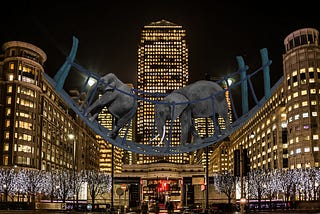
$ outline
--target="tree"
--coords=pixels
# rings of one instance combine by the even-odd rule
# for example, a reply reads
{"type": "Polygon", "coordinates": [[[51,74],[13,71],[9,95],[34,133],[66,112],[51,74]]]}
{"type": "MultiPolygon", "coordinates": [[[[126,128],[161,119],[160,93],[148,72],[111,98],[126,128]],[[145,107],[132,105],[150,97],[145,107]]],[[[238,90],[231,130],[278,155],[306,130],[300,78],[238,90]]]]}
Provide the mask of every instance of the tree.
{"type": "Polygon", "coordinates": [[[18,190],[20,194],[22,192],[27,194],[28,198],[28,202],[30,202],[30,198],[31,198],[32,208],[35,209],[35,200],[36,194],[43,192],[45,189],[45,183],[44,179],[47,172],[43,171],[34,169],[22,169],[20,170],[19,170],[17,178],[19,178],[19,188],[18,190]]]}
{"type": "Polygon", "coordinates": [[[7,169],[2,168],[1,170],[0,168],[0,187],[1,191],[4,195],[4,199],[7,207],[8,197],[10,195],[14,195],[15,185],[15,180],[16,174],[13,168],[11,169],[7,168],[7,169]]]}
{"type": "Polygon", "coordinates": [[[110,192],[111,186],[111,176],[104,173],[95,171],[91,171],[87,170],[89,171],[85,171],[85,175],[86,179],[88,185],[89,193],[92,199],[92,204],[93,208],[95,204],[95,198],[98,196],[96,195],[103,194],[109,192],[110,192]]]}
{"type": "Polygon", "coordinates": [[[81,172],[76,173],[74,179],[73,177],[74,184],[74,188],[73,186],[75,197],[76,195],[76,210],[78,207],[78,199],[81,188],[82,185],[86,182],[85,173],[84,171],[79,171],[81,172]]]}
{"type": "Polygon", "coordinates": [[[258,204],[260,210],[261,208],[261,201],[262,197],[266,195],[268,182],[268,178],[266,176],[266,172],[265,170],[257,169],[256,170],[252,170],[248,175],[248,179],[250,180],[250,184],[248,187],[248,191],[250,195],[251,196],[258,199],[258,204]]]}
{"type": "Polygon", "coordinates": [[[236,181],[236,177],[232,175],[229,172],[225,174],[216,174],[214,177],[214,185],[217,191],[218,191],[225,194],[227,196],[228,200],[228,205],[232,204],[231,203],[232,195],[235,191],[236,181]]]}
{"type": "Polygon", "coordinates": [[[58,194],[58,199],[60,199],[63,201],[61,202],[66,202],[66,199],[71,198],[72,198],[73,194],[73,183],[74,185],[73,177],[74,179],[73,174],[72,172],[68,170],[63,170],[65,171],[60,171],[60,173],[56,173],[55,176],[55,177],[57,180],[57,187],[60,187],[56,189],[56,190],[58,194]]]}

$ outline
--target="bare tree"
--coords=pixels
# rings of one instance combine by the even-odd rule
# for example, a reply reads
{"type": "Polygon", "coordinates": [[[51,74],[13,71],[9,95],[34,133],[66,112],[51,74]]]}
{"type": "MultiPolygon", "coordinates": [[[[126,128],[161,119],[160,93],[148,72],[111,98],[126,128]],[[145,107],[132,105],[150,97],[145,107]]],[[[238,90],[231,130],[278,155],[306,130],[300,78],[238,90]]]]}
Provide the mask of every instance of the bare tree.
{"type": "Polygon", "coordinates": [[[19,190],[18,188],[19,193],[24,192],[22,193],[26,193],[28,198],[28,202],[30,202],[30,198],[31,200],[32,208],[35,209],[35,199],[36,195],[44,191],[45,189],[45,182],[44,177],[45,179],[46,172],[44,171],[33,169],[20,169],[18,173],[18,177],[20,181],[19,184],[19,190]]]}
{"type": "Polygon", "coordinates": [[[60,187],[56,189],[56,190],[58,194],[58,199],[60,199],[63,201],[61,202],[66,202],[66,199],[71,198],[73,195],[73,183],[74,185],[73,177],[74,179],[73,174],[72,172],[68,170],[63,170],[65,171],[61,171],[55,174],[57,181],[57,187],[60,187]]]}
{"type": "Polygon", "coordinates": [[[85,172],[83,171],[79,171],[81,172],[76,173],[73,179],[74,187],[73,186],[74,194],[76,197],[76,209],[78,208],[79,192],[80,194],[81,187],[85,182],[86,181],[85,172]]]}
{"type": "Polygon", "coordinates": [[[16,174],[13,168],[12,169],[6,168],[1,168],[0,171],[0,187],[1,191],[4,195],[4,199],[7,207],[8,197],[9,195],[13,196],[15,193],[15,180],[16,174]]]}
{"type": "Polygon", "coordinates": [[[258,204],[260,210],[261,208],[261,201],[262,197],[266,195],[267,191],[268,179],[266,176],[266,172],[265,170],[257,169],[249,172],[248,177],[249,181],[250,179],[250,184],[248,187],[248,191],[251,197],[258,199],[258,204]]]}
{"type": "Polygon", "coordinates": [[[85,171],[86,180],[88,185],[89,193],[92,199],[92,205],[94,208],[95,202],[95,198],[100,194],[102,194],[110,192],[111,186],[111,176],[104,173],[96,171],[85,171]]]}
{"type": "Polygon", "coordinates": [[[217,191],[218,191],[225,194],[227,196],[228,200],[228,205],[231,205],[232,195],[235,191],[236,183],[236,177],[232,175],[229,172],[225,174],[216,174],[214,177],[214,185],[217,191]]]}

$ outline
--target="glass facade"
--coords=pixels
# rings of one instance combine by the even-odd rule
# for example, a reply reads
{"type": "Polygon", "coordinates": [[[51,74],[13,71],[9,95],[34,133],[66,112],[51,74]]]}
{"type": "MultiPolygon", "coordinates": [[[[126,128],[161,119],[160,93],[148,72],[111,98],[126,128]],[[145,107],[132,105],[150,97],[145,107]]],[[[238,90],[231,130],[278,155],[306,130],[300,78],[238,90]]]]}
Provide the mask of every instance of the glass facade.
{"type": "Polygon", "coordinates": [[[12,41],[3,44],[4,55],[0,65],[0,117],[4,119],[0,121],[0,165],[5,166],[15,166],[32,168],[50,171],[52,170],[71,169],[81,170],[82,169],[98,169],[98,158],[99,148],[95,139],[95,134],[83,124],[80,120],[67,106],[51,86],[46,81],[43,75],[44,73],[43,65],[46,60],[46,54],[40,49],[32,44],[16,41],[12,41]],[[74,137],[72,140],[68,137],[71,133],[74,137]]]}
{"type": "MultiPolygon", "coordinates": [[[[180,26],[164,20],[156,22],[153,22],[146,26],[142,29],[141,38],[138,51],[138,65],[137,86],[139,91],[148,92],[140,95],[143,98],[151,100],[161,100],[161,97],[157,97],[154,93],[165,94],[187,85],[189,76],[188,69],[188,51],[186,39],[186,31],[180,26]]],[[[154,123],[154,104],[150,102],[141,101],[138,103],[137,120],[137,142],[144,144],[151,144],[155,146],[159,144],[159,139],[149,142],[155,136],[154,123]]],[[[181,163],[189,163],[189,158],[187,154],[183,154],[168,156],[151,156],[140,154],[138,156],[138,163],[150,163],[165,159],[172,162],[181,163]]],[[[171,140],[171,147],[180,144],[180,123],[178,120],[173,123],[173,132],[171,140]]],[[[167,127],[171,127],[168,123],[167,127]]]]}

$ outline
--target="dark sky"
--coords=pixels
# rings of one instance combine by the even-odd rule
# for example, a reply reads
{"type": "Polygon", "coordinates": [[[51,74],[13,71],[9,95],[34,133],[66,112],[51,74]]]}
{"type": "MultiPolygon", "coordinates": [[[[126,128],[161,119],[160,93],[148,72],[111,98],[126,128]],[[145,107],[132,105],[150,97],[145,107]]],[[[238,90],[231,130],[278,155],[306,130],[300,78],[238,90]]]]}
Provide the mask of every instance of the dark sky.
{"type": "Polygon", "coordinates": [[[309,27],[320,30],[320,12],[312,1],[306,2],[282,1],[277,4],[270,1],[254,1],[250,3],[243,1],[225,1],[203,0],[189,1],[185,0],[139,1],[92,0],[88,1],[75,1],[71,0],[59,1],[28,1],[12,1],[1,9],[1,23],[0,43],[15,40],[25,41],[34,44],[46,52],[48,58],[45,64],[45,71],[53,76],[63,63],[71,48],[73,35],[79,39],[79,45],[76,58],[76,62],[84,67],[101,75],[111,72],[115,73],[123,82],[136,84],[137,62],[137,52],[141,29],[152,22],[164,19],[182,26],[186,29],[189,52],[190,83],[204,78],[206,73],[215,76],[220,76],[237,71],[236,56],[242,55],[251,72],[261,66],[259,52],[261,48],[267,48],[269,52],[269,57],[273,62],[270,69],[271,70],[271,85],[282,76],[282,55],[284,51],[283,41],[287,35],[298,29],[309,27]]]}

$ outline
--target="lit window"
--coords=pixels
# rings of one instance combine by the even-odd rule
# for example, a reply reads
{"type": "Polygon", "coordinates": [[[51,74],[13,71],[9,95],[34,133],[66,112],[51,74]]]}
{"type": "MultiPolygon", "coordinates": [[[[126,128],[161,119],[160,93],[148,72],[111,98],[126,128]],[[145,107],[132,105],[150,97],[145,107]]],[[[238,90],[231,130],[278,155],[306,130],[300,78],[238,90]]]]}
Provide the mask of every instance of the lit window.
{"type": "Polygon", "coordinates": [[[305,153],[310,152],[310,147],[305,147],[304,150],[304,152],[307,152],[305,153]]]}
{"type": "Polygon", "coordinates": [[[296,76],[297,74],[297,70],[296,70],[292,72],[292,76],[296,76]]]}
{"type": "Polygon", "coordinates": [[[302,104],[302,106],[308,106],[308,102],[307,101],[303,101],[302,104]]]}
{"type": "Polygon", "coordinates": [[[301,148],[297,148],[296,150],[296,154],[300,154],[301,152],[301,148]]]}
{"type": "Polygon", "coordinates": [[[282,122],[281,125],[282,128],[286,128],[287,126],[287,122],[282,122]]]}
{"type": "Polygon", "coordinates": [[[316,100],[312,100],[311,103],[311,105],[317,105],[317,101],[316,100]]]}
{"type": "Polygon", "coordinates": [[[11,99],[11,97],[7,97],[7,104],[11,104],[12,97],[11,99]]]}
{"type": "Polygon", "coordinates": [[[9,82],[10,81],[13,81],[14,77],[13,79],[13,74],[10,74],[8,77],[9,82]]]}
{"type": "Polygon", "coordinates": [[[308,70],[310,72],[314,72],[314,68],[313,67],[309,67],[308,70]]]}
{"type": "Polygon", "coordinates": [[[296,92],[293,94],[293,98],[299,97],[298,96],[298,92],[296,92]]]}
{"type": "Polygon", "coordinates": [[[295,120],[298,120],[299,118],[299,114],[295,115],[295,120]]]}
{"type": "Polygon", "coordinates": [[[302,90],[301,93],[301,95],[307,95],[307,90],[302,90]]]}
{"type": "Polygon", "coordinates": [[[290,152],[290,155],[294,155],[294,151],[292,149],[290,152]]]}
{"type": "Polygon", "coordinates": [[[303,118],[307,118],[308,116],[308,112],[304,112],[302,115],[303,118]]]}
{"type": "Polygon", "coordinates": [[[11,108],[7,108],[6,111],[6,116],[9,116],[11,113],[11,108]]]}
{"type": "Polygon", "coordinates": [[[10,69],[13,70],[15,66],[14,67],[14,63],[10,63],[9,66],[10,69]]]}
{"type": "Polygon", "coordinates": [[[312,112],[312,116],[314,117],[317,116],[317,112],[312,112]]]}
{"type": "Polygon", "coordinates": [[[316,89],[310,89],[310,94],[316,94],[316,89]]]}
{"type": "Polygon", "coordinates": [[[10,93],[12,93],[12,85],[9,85],[7,88],[7,92],[10,93]]]}
{"type": "Polygon", "coordinates": [[[313,140],[318,140],[319,138],[319,136],[317,135],[313,135],[313,140]]]}
{"type": "Polygon", "coordinates": [[[319,151],[319,147],[317,146],[316,146],[312,149],[315,151],[319,151]]]}

